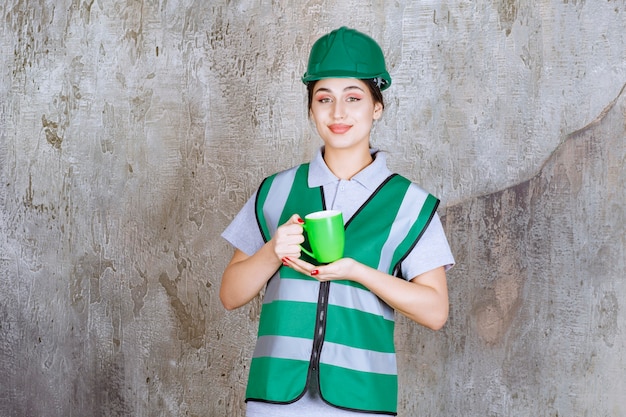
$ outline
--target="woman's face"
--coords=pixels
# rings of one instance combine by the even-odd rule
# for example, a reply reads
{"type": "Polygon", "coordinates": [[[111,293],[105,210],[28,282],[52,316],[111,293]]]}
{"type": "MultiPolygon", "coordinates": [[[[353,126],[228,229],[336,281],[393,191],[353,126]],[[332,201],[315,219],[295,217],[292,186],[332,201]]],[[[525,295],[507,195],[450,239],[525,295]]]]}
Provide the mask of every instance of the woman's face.
{"type": "Polygon", "coordinates": [[[332,149],[350,149],[362,146],[369,148],[370,133],[373,122],[381,117],[383,109],[382,103],[375,102],[369,88],[363,80],[349,78],[331,78],[317,81],[313,88],[310,114],[316,126],[318,133],[324,142],[327,150],[332,149]]]}

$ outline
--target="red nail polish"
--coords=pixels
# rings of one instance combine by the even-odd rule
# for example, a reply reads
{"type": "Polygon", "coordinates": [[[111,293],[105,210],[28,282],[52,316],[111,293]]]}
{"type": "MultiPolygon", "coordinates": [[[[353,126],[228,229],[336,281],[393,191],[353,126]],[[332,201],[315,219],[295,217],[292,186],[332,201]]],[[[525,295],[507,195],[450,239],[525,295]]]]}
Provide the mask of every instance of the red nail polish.
{"type": "Polygon", "coordinates": [[[306,222],[301,218],[299,218],[297,219],[298,223],[303,224],[306,222]]]}
{"type": "Polygon", "coordinates": [[[314,276],[319,274],[319,270],[316,269],[316,270],[311,271],[311,276],[314,276]]]}

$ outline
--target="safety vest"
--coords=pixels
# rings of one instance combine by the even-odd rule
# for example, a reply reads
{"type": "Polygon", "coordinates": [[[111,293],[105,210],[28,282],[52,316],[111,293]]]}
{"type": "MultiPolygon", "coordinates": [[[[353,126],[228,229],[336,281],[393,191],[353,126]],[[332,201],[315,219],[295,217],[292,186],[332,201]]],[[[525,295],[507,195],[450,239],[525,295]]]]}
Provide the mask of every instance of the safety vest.
{"type": "MultiPolygon", "coordinates": [[[[319,381],[318,392],[327,403],[340,408],[384,414],[395,415],[397,407],[397,373],[394,340],[394,310],[361,284],[345,280],[322,283],[282,265],[266,286],[259,325],[257,342],[251,363],[246,399],[276,403],[290,403],[304,396],[308,380],[319,381]]],[[[346,239],[344,256],[389,274],[400,276],[400,264],[420,238],[436,211],[439,200],[400,175],[392,174],[345,224],[346,239]]],[[[309,213],[325,209],[322,187],[309,188],[307,183],[309,164],[304,164],[265,178],[257,193],[256,212],[259,227],[265,241],[269,241],[279,227],[295,213],[303,217],[309,213]]],[[[304,254],[302,258],[313,264],[318,263],[304,254]]]]}

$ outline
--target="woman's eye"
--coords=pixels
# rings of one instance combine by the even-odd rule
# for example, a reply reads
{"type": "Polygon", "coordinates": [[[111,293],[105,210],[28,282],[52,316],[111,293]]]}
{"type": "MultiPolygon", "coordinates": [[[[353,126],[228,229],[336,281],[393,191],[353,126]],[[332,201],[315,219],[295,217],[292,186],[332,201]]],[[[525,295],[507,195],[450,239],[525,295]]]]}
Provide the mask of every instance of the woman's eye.
{"type": "Polygon", "coordinates": [[[323,103],[329,103],[331,102],[331,98],[329,97],[320,97],[319,99],[318,97],[318,102],[323,103]]]}
{"type": "Polygon", "coordinates": [[[351,96],[347,98],[347,101],[350,102],[357,102],[362,98],[354,96],[351,96]]]}

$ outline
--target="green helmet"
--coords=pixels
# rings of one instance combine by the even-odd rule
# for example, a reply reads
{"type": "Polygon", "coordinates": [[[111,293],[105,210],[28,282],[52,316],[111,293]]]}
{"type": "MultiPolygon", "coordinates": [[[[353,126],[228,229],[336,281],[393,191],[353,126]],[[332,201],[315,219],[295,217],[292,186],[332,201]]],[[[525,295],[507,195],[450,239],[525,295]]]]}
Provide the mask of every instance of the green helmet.
{"type": "Polygon", "coordinates": [[[375,79],[380,89],[384,90],[391,85],[391,78],[386,69],[383,53],[379,45],[370,37],[358,31],[346,27],[342,27],[323,36],[314,43],[310,53],[307,70],[301,79],[305,84],[314,81],[326,78],[342,78],[375,79]]]}

